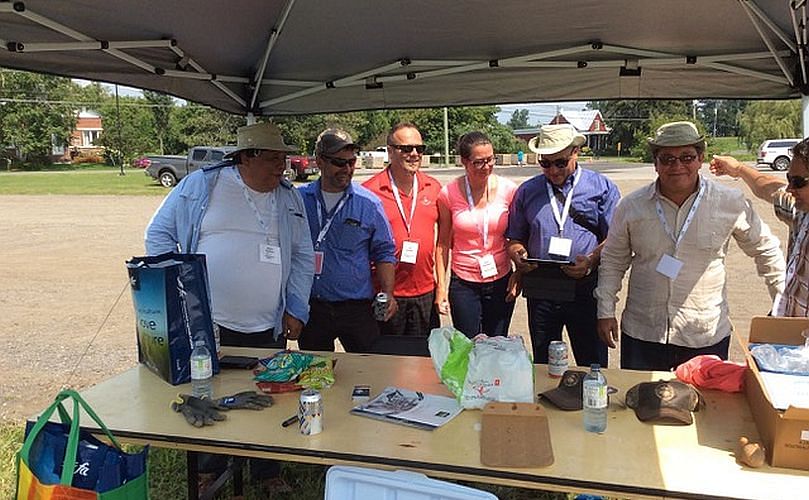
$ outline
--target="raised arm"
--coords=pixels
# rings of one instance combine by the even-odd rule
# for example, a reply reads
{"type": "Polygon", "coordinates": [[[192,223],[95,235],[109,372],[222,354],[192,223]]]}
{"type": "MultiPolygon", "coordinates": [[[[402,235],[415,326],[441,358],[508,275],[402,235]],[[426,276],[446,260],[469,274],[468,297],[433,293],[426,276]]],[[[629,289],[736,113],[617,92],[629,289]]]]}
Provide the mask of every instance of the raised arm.
{"type": "Polygon", "coordinates": [[[750,188],[755,196],[766,201],[771,201],[774,194],[779,190],[786,186],[786,181],[779,177],[758,172],[757,170],[743,164],[731,156],[714,155],[710,163],[710,169],[713,174],[718,176],[725,175],[735,178],[741,178],[750,188]]]}

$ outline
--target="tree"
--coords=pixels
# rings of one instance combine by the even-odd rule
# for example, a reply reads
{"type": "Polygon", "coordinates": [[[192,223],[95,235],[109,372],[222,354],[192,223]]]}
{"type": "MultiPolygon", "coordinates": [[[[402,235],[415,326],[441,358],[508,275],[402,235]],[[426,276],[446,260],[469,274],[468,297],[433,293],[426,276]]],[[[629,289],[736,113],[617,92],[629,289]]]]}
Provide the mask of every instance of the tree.
{"type": "Polygon", "coordinates": [[[528,120],[529,114],[528,109],[517,109],[513,111],[513,112],[507,124],[512,130],[525,129],[531,126],[528,120]]]}
{"type": "Polygon", "coordinates": [[[150,106],[154,125],[154,133],[157,137],[160,155],[164,154],[166,140],[170,132],[170,116],[174,105],[174,101],[172,97],[166,94],[148,90],[144,90],[143,93],[144,98],[150,106]]]}
{"type": "Polygon", "coordinates": [[[104,128],[98,143],[106,148],[106,155],[109,160],[126,164],[139,155],[150,152],[157,151],[157,138],[154,132],[153,120],[148,107],[141,105],[145,102],[141,97],[119,96],[119,107],[114,98],[107,99],[99,105],[97,110],[102,117],[104,128]]]}
{"type": "Polygon", "coordinates": [[[696,125],[700,135],[706,135],[706,127],[698,120],[693,120],[692,116],[687,114],[653,114],[643,128],[637,131],[634,140],[634,145],[630,151],[631,155],[647,162],[653,162],[652,154],[647,142],[647,138],[653,137],[656,130],[665,123],[677,121],[691,121],[696,125]]]}
{"type": "Polygon", "coordinates": [[[702,100],[697,102],[697,118],[705,124],[710,135],[718,137],[730,137],[739,135],[740,129],[738,120],[741,112],[746,108],[748,101],[744,100],[702,100]]]}
{"type": "Polygon", "coordinates": [[[616,101],[593,101],[587,104],[589,108],[600,110],[607,126],[612,128],[608,138],[609,147],[615,151],[617,150],[617,144],[621,142],[621,151],[631,150],[636,144],[638,132],[651,130],[649,124],[653,117],[680,116],[691,120],[691,101],[657,100],[618,100],[616,101]]]}
{"type": "Polygon", "coordinates": [[[740,126],[740,134],[744,143],[752,150],[767,139],[792,138],[802,138],[801,127],[801,116],[800,101],[796,100],[789,101],[756,101],[749,104],[740,114],[739,120],[740,126]]]}
{"type": "Polygon", "coordinates": [[[170,116],[170,136],[174,141],[169,144],[169,150],[176,154],[184,154],[192,146],[234,144],[238,127],[245,125],[246,121],[244,117],[223,112],[206,106],[192,105],[176,107],[170,116]]]}
{"type": "Polygon", "coordinates": [[[54,147],[63,147],[68,145],[70,135],[75,126],[78,108],[73,102],[79,87],[69,79],[49,75],[0,69],[0,93],[5,99],[0,106],[0,142],[4,147],[13,148],[19,157],[25,161],[35,163],[40,162],[49,163],[54,147]]]}

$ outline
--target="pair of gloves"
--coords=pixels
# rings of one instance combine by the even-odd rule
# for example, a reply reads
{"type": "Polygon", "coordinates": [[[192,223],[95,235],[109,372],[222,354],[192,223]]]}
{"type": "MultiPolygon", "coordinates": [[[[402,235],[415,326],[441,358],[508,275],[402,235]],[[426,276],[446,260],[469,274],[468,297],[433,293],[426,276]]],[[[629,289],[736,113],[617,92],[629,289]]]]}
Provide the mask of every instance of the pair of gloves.
{"type": "Polygon", "coordinates": [[[236,409],[262,410],[274,404],[271,396],[265,395],[252,391],[246,391],[216,399],[199,398],[188,394],[179,394],[177,399],[171,402],[171,408],[176,412],[181,413],[189,424],[195,427],[202,427],[208,425],[212,425],[217,421],[225,420],[226,416],[219,412],[236,409]]]}

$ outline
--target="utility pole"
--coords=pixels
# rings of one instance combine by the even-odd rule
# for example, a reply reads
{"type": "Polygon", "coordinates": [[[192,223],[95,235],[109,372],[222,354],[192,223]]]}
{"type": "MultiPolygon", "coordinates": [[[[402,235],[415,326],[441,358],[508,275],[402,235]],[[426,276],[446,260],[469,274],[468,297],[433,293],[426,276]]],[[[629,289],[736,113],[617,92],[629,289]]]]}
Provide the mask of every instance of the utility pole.
{"type": "Polygon", "coordinates": [[[443,111],[443,116],[444,138],[444,163],[446,167],[449,167],[449,141],[448,118],[448,108],[444,106],[443,111]]]}
{"type": "Polygon", "coordinates": [[[719,102],[717,101],[714,108],[714,114],[713,133],[713,137],[716,137],[717,127],[717,122],[718,112],[719,102]]]}
{"type": "Polygon", "coordinates": [[[117,124],[118,146],[117,151],[112,154],[118,157],[120,171],[119,175],[125,175],[123,163],[123,150],[122,152],[123,145],[121,131],[121,119],[118,86],[119,85],[115,84],[115,96],[116,106],[117,124]]]}

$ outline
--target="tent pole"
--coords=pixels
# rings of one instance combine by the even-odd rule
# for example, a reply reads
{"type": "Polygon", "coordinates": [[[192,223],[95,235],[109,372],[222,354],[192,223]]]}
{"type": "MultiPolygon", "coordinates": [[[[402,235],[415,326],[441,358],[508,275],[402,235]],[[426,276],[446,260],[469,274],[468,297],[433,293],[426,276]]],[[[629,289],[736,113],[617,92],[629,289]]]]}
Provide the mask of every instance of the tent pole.
{"type": "Polygon", "coordinates": [[[809,137],[809,97],[805,94],[801,95],[802,122],[802,137],[804,138],[809,137]]]}
{"type": "Polygon", "coordinates": [[[256,123],[256,118],[253,112],[248,112],[246,116],[246,125],[252,125],[256,123]]]}
{"type": "Polygon", "coordinates": [[[448,167],[450,166],[449,161],[449,142],[448,119],[448,108],[444,106],[443,111],[443,116],[444,138],[444,152],[445,166],[448,167]]]}

